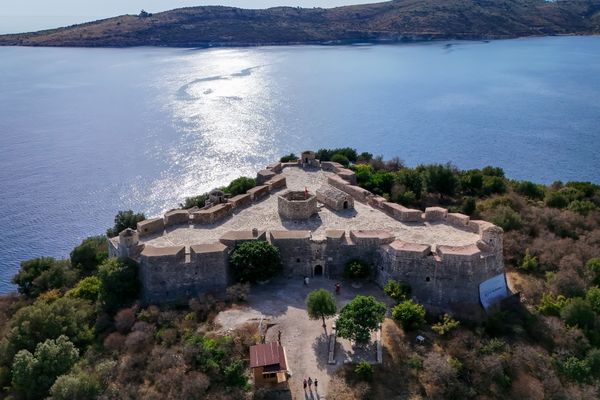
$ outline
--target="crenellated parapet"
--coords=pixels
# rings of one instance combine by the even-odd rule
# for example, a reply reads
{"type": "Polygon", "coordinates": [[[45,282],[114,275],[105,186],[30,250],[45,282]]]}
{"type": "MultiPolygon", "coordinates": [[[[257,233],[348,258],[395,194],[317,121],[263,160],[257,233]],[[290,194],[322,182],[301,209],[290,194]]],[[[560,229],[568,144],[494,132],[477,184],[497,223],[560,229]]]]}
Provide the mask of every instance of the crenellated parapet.
{"type": "Polygon", "coordinates": [[[258,240],[268,241],[279,249],[285,277],[322,276],[341,278],[348,261],[358,259],[371,264],[374,280],[382,287],[390,278],[411,284],[413,298],[429,307],[444,310],[477,305],[479,301],[478,285],[504,272],[502,251],[503,230],[487,221],[472,220],[467,215],[451,212],[443,207],[428,207],[423,211],[391,202],[356,185],[354,172],[335,162],[319,162],[312,152],[304,152],[298,162],[271,164],[257,174],[257,186],[240,195],[231,197],[217,190],[211,192],[212,197],[205,207],[187,210],[177,209],[166,212],[163,217],[149,219],[138,223],[137,230],[127,229],[109,240],[109,254],[139,261],[144,302],[173,302],[211,292],[222,292],[230,284],[228,266],[230,253],[243,242],[258,240]],[[286,191],[289,179],[292,187],[286,191]]]}

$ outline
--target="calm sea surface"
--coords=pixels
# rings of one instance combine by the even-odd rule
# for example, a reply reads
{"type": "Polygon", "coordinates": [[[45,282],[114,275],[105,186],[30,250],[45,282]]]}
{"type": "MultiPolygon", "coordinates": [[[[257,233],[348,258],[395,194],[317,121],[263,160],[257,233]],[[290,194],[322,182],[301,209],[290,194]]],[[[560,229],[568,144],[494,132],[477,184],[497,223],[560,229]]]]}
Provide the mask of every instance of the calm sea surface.
{"type": "Polygon", "coordinates": [[[0,293],[14,289],[10,281],[21,260],[42,255],[64,257],[85,236],[103,233],[118,210],[130,208],[153,216],[177,205],[184,197],[204,192],[241,175],[253,176],[255,171],[286,153],[323,147],[349,146],[388,157],[399,156],[409,165],[450,161],[462,168],[475,168],[490,164],[503,167],[509,177],[549,183],[555,180],[588,180],[600,183],[600,37],[558,37],[489,42],[461,42],[382,46],[316,47],[312,46],[201,50],[153,48],[111,49],[0,48],[0,293]]]}

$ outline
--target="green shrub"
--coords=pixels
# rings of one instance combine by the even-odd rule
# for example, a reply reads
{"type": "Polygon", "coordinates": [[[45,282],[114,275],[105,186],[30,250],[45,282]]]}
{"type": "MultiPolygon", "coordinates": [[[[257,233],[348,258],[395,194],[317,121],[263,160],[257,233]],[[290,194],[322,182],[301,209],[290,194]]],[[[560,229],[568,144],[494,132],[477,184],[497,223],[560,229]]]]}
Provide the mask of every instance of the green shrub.
{"type": "Polygon", "coordinates": [[[317,160],[324,161],[335,161],[331,158],[336,154],[344,155],[348,160],[352,162],[356,162],[358,157],[355,149],[350,148],[346,147],[347,148],[323,149],[319,149],[315,154],[317,160]]]}
{"type": "Polygon", "coordinates": [[[507,188],[505,179],[501,177],[495,176],[484,176],[483,179],[482,193],[485,195],[498,194],[502,194],[506,192],[507,188]]]}
{"type": "Polygon", "coordinates": [[[348,167],[350,163],[349,159],[344,155],[342,154],[335,154],[331,156],[331,161],[334,162],[338,163],[344,166],[344,167],[348,167]]]}
{"type": "Polygon", "coordinates": [[[64,289],[73,286],[77,281],[78,277],[78,273],[70,268],[70,263],[66,260],[59,260],[49,257],[42,257],[21,262],[21,267],[18,273],[12,279],[12,283],[17,284],[17,291],[27,297],[34,298],[47,291],[54,289],[64,289]]]}
{"type": "Polygon", "coordinates": [[[138,267],[134,261],[128,259],[123,261],[116,258],[109,258],[98,267],[98,276],[101,282],[99,299],[105,310],[109,312],[112,312],[127,305],[138,297],[139,290],[138,267]]]}
{"type": "Polygon", "coordinates": [[[107,237],[113,237],[117,236],[120,232],[127,228],[136,229],[137,227],[137,223],[145,220],[145,215],[142,213],[135,213],[131,210],[124,211],[119,211],[116,215],[114,219],[114,226],[107,230],[107,237]]]}
{"type": "Polygon", "coordinates": [[[461,207],[461,211],[465,214],[467,215],[471,215],[475,212],[476,208],[476,202],[475,198],[471,197],[464,197],[463,200],[461,207]]]}
{"type": "Polygon", "coordinates": [[[600,258],[590,258],[586,263],[586,269],[591,276],[592,279],[595,284],[600,285],[600,258]]]}
{"type": "Polygon", "coordinates": [[[373,159],[373,154],[368,152],[363,152],[358,155],[356,162],[363,163],[367,163],[373,159]]]}
{"type": "Polygon", "coordinates": [[[34,355],[27,350],[22,350],[16,354],[12,366],[12,383],[17,392],[27,399],[45,398],[50,388],[54,383],[57,377],[68,372],[78,359],[79,353],[76,347],[63,335],[54,340],[50,339],[38,344],[34,355]]]}
{"type": "Polygon", "coordinates": [[[418,166],[417,170],[421,172],[428,192],[433,193],[438,193],[442,198],[445,196],[452,196],[456,191],[458,184],[458,180],[455,174],[457,169],[449,164],[445,165],[437,164],[432,165],[418,166]]]}
{"type": "Polygon", "coordinates": [[[280,162],[293,162],[298,161],[298,155],[297,157],[294,153],[290,153],[289,155],[284,156],[280,158],[280,162]]]}
{"type": "Polygon", "coordinates": [[[77,298],[87,300],[91,302],[96,302],[99,297],[102,283],[99,277],[95,276],[90,276],[85,278],[78,282],[76,286],[65,293],[65,297],[77,298]]]}
{"type": "Polygon", "coordinates": [[[442,321],[439,322],[432,325],[432,330],[441,336],[444,336],[453,330],[458,328],[460,325],[459,321],[455,320],[448,314],[444,314],[442,321]]]}
{"type": "Polygon", "coordinates": [[[494,213],[491,219],[491,222],[500,227],[506,231],[516,230],[521,228],[523,224],[520,215],[511,208],[507,206],[498,206],[494,211],[494,213]]]}
{"type": "Polygon", "coordinates": [[[412,302],[412,300],[405,300],[392,308],[392,316],[396,321],[400,323],[405,330],[415,330],[419,328],[424,324],[426,311],[422,305],[412,302]]]}
{"type": "Polygon", "coordinates": [[[423,360],[420,356],[416,355],[413,355],[408,358],[408,364],[409,368],[413,369],[418,371],[423,369],[423,360]]]}
{"type": "Polygon", "coordinates": [[[571,380],[578,382],[586,382],[590,377],[591,373],[590,368],[585,360],[581,360],[576,357],[572,356],[567,358],[564,362],[560,364],[560,368],[561,372],[571,380]]]}
{"type": "Polygon", "coordinates": [[[569,202],[568,198],[556,191],[552,191],[547,193],[544,200],[546,205],[549,207],[555,208],[559,208],[561,209],[566,207],[569,203],[569,202]]]}
{"type": "Polygon", "coordinates": [[[241,243],[232,253],[230,259],[230,267],[233,277],[236,282],[254,282],[267,280],[278,274],[281,269],[281,263],[279,251],[276,247],[265,241],[258,240],[241,243]]]}
{"type": "Polygon", "coordinates": [[[411,293],[411,289],[410,285],[404,282],[398,282],[390,278],[384,287],[384,293],[393,299],[397,302],[405,301],[409,298],[411,293]]]}
{"type": "Polygon", "coordinates": [[[488,355],[497,353],[501,353],[505,351],[507,347],[507,344],[503,339],[499,338],[492,338],[481,348],[480,352],[485,355],[488,355]]]}
{"type": "Polygon", "coordinates": [[[224,371],[225,382],[228,387],[236,387],[245,388],[248,384],[248,380],[246,376],[246,368],[243,363],[239,360],[235,360],[224,367],[224,371]]]}
{"type": "Polygon", "coordinates": [[[560,314],[566,325],[573,327],[576,326],[585,331],[594,329],[596,322],[596,315],[590,304],[586,301],[580,298],[575,298],[563,307],[560,314]]]}
{"type": "Polygon", "coordinates": [[[33,352],[37,344],[48,339],[56,339],[62,335],[66,335],[70,341],[81,347],[90,343],[93,337],[93,331],[91,326],[94,316],[94,310],[87,301],[62,297],[50,303],[37,301],[30,305],[20,308],[11,319],[8,331],[6,335],[6,344],[0,357],[7,362],[11,362],[14,354],[23,349],[33,352]]]}
{"type": "Polygon", "coordinates": [[[515,191],[520,194],[534,200],[542,200],[545,195],[545,189],[543,185],[536,184],[532,182],[528,181],[516,181],[513,185],[515,191]]]}
{"type": "Polygon", "coordinates": [[[590,201],[588,200],[575,200],[571,202],[570,202],[568,206],[569,210],[585,216],[589,214],[591,212],[597,209],[596,205],[590,201]]]}
{"type": "Polygon", "coordinates": [[[247,177],[239,177],[230,182],[230,184],[223,189],[223,191],[230,194],[234,196],[245,193],[250,189],[256,186],[256,182],[255,179],[247,177]]]}
{"type": "Polygon", "coordinates": [[[70,255],[71,266],[79,271],[83,277],[94,273],[97,271],[97,267],[108,257],[108,252],[107,237],[102,235],[85,238],[81,244],[73,249],[70,255]]]}
{"type": "Polygon", "coordinates": [[[62,375],[57,378],[50,390],[51,397],[48,400],[86,400],[96,398],[100,392],[100,385],[96,377],[87,373],[81,372],[75,372],[66,375],[62,375]]]}
{"type": "Polygon", "coordinates": [[[600,349],[596,348],[592,348],[588,353],[586,357],[586,362],[590,370],[591,375],[596,378],[600,377],[600,349]]]}
{"type": "Polygon", "coordinates": [[[561,310],[568,304],[568,300],[564,295],[559,295],[555,297],[550,293],[543,293],[540,302],[537,307],[537,309],[541,314],[546,315],[560,316],[561,310]]]}
{"type": "Polygon", "coordinates": [[[354,260],[349,262],[345,265],[344,272],[344,276],[348,279],[354,279],[354,280],[367,278],[370,274],[371,270],[370,271],[370,266],[366,263],[360,260],[354,260]]]}
{"type": "Polygon", "coordinates": [[[354,367],[354,372],[359,379],[362,380],[367,381],[371,381],[373,377],[373,369],[372,365],[365,361],[361,361],[354,367]]]}
{"type": "Polygon", "coordinates": [[[460,188],[462,192],[474,195],[480,194],[483,186],[483,175],[480,170],[467,170],[469,171],[464,171],[459,174],[459,178],[460,188]]]}
{"type": "Polygon", "coordinates": [[[539,268],[539,264],[537,259],[536,257],[531,255],[528,248],[527,248],[524,256],[519,266],[524,271],[532,273],[533,272],[537,272],[539,268]]]}
{"type": "Polygon", "coordinates": [[[205,194],[207,193],[199,195],[185,198],[184,204],[181,204],[181,207],[185,209],[189,209],[194,207],[203,208],[206,204],[207,199],[208,201],[208,194],[205,194]]]}
{"type": "Polygon", "coordinates": [[[503,178],[505,177],[505,174],[502,168],[499,167],[487,166],[482,169],[482,171],[483,175],[488,176],[493,176],[503,178]]]}
{"type": "Polygon", "coordinates": [[[592,308],[597,314],[600,314],[600,288],[596,286],[592,287],[587,290],[585,298],[592,308]]]}

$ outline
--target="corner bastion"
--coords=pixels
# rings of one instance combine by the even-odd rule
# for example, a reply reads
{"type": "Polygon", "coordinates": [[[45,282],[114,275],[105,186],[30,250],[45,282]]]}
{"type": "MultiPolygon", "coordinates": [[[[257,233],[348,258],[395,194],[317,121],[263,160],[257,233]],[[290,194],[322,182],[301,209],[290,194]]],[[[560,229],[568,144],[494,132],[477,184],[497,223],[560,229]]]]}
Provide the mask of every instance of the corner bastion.
{"type": "Polygon", "coordinates": [[[504,272],[502,229],[488,222],[472,220],[468,216],[432,206],[423,211],[396,204],[355,185],[356,178],[352,171],[332,162],[318,162],[309,151],[297,162],[272,164],[259,172],[262,184],[241,195],[223,199],[202,209],[172,210],[161,217],[139,222],[137,230],[128,229],[108,241],[110,256],[129,257],[139,262],[143,299],[147,303],[180,302],[201,294],[222,292],[231,282],[228,267],[229,256],[236,246],[246,241],[257,240],[269,241],[280,250],[285,275],[289,277],[320,276],[336,279],[341,278],[346,262],[355,259],[364,260],[372,265],[372,280],[383,287],[391,278],[411,285],[413,298],[431,310],[469,313],[481,309],[479,284],[504,272]]]}

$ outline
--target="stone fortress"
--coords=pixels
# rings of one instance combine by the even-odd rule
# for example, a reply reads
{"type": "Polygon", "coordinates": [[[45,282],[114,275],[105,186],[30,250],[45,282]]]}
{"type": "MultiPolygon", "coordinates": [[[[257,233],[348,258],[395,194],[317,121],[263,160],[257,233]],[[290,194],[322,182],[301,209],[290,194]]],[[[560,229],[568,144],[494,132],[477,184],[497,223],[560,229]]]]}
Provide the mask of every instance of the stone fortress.
{"type": "Polygon", "coordinates": [[[502,229],[488,222],[472,220],[466,215],[451,212],[439,207],[430,207],[423,211],[392,203],[357,186],[354,172],[334,162],[319,162],[313,152],[305,151],[298,162],[272,164],[257,173],[257,185],[246,193],[229,198],[218,190],[211,192],[206,207],[169,211],[161,217],[138,222],[137,230],[127,229],[109,240],[109,256],[130,257],[139,263],[143,300],[148,303],[178,302],[207,293],[221,292],[231,283],[228,271],[229,254],[240,242],[265,239],[280,250],[284,275],[288,277],[321,276],[336,279],[342,276],[345,263],[358,258],[372,264],[372,279],[382,287],[390,278],[410,284],[413,297],[431,310],[467,313],[481,310],[479,287],[480,283],[504,273],[502,229]]]}

